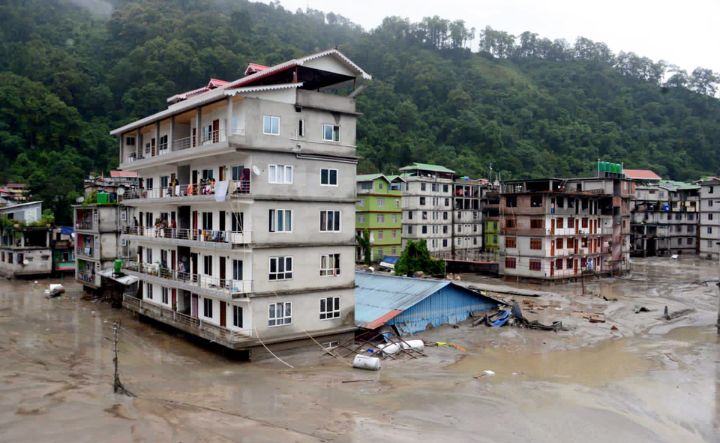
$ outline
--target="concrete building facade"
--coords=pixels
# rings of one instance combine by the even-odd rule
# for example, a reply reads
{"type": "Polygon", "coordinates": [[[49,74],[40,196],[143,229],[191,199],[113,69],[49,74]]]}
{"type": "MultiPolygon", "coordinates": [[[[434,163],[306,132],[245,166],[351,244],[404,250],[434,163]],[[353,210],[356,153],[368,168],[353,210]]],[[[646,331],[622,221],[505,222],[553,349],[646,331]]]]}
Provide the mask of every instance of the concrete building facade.
{"type": "Polygon", "coordinates": [[[632,203],[631,252],[634,256],[649,256],[679,254],[696,254],[698,250],[699,191],[700,186],[686,183],[666,180],[662,180],[655,183],[637,183],[632,203]]]}
{"type": "Polygon", "coordinates": [[[698,182],[700,187],[699,194],[699,252],[701,257],[716,260],[720,259],[720,178],[716,177],[707,177],[698,182]]]}
{"type": "Polygon", "coordinates": [[[139,297],[124,297],[124,307],[230,348],[252,351],[263,343],[287,343],[312,336],[325,341],[354,331],[354,286],[356,174],[356,122],[358,117],[353,96],[336,95],[331,88],[339,84],[350,85],[370,76],[335,49],[269,67],[251,65],[242,79],[231,82],[212,81],[205,87],[169,98],[168,109],[112,131],[119,138],[121,168],[139,172],[141,186],[137,193],[125,196],[125,204],[135,206],[139,225],[122,237],[137,245],[137,258],[126,265],[126,272],[141,279],[139,297]]]}
{"type": "Polygon", "coordinates": [[[11,205],[0,208],[0,276],[11,278],[25,276],[46,276],[51,274],[53,270],[51,243],[51,225],[37,225],[42,223],[42,202],[37,201],[11,205]]]}
{"type": "Polygon", "coordinates": [[[487,181],[465,178],[457,178],[453,184],[453,211],[452,215],[453,229],[452,233],[453,237],[451,253],[451,257],[458,260],[478,260],[483,249],[483,219],[482,204],[483,194],[487,187],[487,181]]]}
{"type": "Polygon", "coordinates": [[[409,241],[426,240],[428,249],[434,256],[442,256],[452,253],[453,222],[452,217],[453,184],[455,172],[442,166],[419,163],[400,168],[401,175],[405,182],[405,190],[402,196],[402,248],[404,249],[409,241]]]}
{"type": "MultiPolygon", "coordinates": [[[[398,256],[402,252],[401,231],[401,221],[402,217],[401,200],[402,196],[401,185],[404,181],[400,177],[394,178],[395,182],[383,174],[357,175],[357,187],[356,220],[355,225],[357,233],[361,235],[367,230],[369,235],[371,255],[371,261],[381,260],[385,255],[398,256]]],[[[358,248],[356,259],[361,262],[364,258],[362,251],[358,248]]]]}
{"type": "Polygon", "coordinates": [[[500,204],[501,231],[500,240],[501,255],[500,272],[507,278],[520,278],[550,280],[578,278],[585,272],[596,274],[621,274],[629,270],[630,232],[630,213],[629,202],[634,190],[632,182],[619,175],[593,178],[569,179],[548,179],[507,181],[501,185],[500,204]]]}

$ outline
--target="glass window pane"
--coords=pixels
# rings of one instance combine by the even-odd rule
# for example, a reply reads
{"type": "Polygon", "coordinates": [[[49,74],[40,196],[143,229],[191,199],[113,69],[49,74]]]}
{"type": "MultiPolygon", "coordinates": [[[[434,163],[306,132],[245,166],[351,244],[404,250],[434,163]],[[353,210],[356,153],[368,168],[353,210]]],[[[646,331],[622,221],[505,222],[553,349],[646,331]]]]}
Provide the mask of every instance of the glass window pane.
{"type": "Polygon", "coordinates": [[[329,171],[330,175],[330,184],[337,184],[337,170],[333,170],[335,169],[329,171]]]}

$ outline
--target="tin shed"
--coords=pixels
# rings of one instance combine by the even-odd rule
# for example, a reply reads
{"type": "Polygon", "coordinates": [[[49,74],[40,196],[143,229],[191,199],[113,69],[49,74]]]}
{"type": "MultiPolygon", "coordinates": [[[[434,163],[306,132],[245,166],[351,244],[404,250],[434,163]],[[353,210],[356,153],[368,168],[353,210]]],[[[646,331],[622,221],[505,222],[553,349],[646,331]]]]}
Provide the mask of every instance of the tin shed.
{"type": "Polygon", "coordinates": [[[445,324],[455,324],[468,318],[471,312],[479,312],[491,310],[498,306],[498,302],[447,280],[413,278],[361,272],[356,272],[356,302],[355,321],[358,326],[369,329],[375,329],[385,325],[395,326],[401,334],[410,334],[425,330],[430,325],[436,327],[445,324]]]}

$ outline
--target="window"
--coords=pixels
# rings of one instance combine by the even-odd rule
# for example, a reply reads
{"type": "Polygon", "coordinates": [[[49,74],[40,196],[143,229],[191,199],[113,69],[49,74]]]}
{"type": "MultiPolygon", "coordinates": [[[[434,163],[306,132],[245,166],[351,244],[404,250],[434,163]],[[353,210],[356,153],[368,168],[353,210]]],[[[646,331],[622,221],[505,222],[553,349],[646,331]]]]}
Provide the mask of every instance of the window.
{"type": "Polygon", "coordinates": [[[694,239],[692,238],[687,238],[687,245],[692,245],[694,243],[694,239]]]}
{"type": "Polygon", "coordinates": [[[511,269],[515,269],[516,267],[516,258],[511,257],[507,257],[505,260],[505,268],[511,269]]]}
{"type": "Polygon", "coordinates": [[[236,259],[232,260],[232,272],[233,280],[235,280],[239,281],[243,280],[243,261],[241,260],[234,260],[236,259]]]}
{"type": "Polygon", "coordinates": [[[434,182],[431,186],[431,188],[432,192],[436,192],[438,191],[438,187],[439,185],[435,183],[434,182]]]}
{"type": "Polygon", "coordinates": [[[568,220],[568,228],[570,229],[574,229],[575,225],[575,221],[574,217],[569,217],[568,220]]]}
{"type": "Polygon", "coordinates": [[[567,248],[574,248],[574,238],[568,238],[567,241],[567,248]]]}
{"type": "Polygon", "coordinates": [[[428,213],[427,211],[423,211],[422,210],[421,215],[422,220],[427,220],[428,218],[428,213]]]}
{"type": "Polygon", "coordinates": [[[708,200],[708,206],[711,207],[713,206],[713,200],[708,200]]]}
{"type": "Polygon", "coordinates": [[[393,239],[396,239],[397,237],[398,232],[397,230],[393,230],[391,231],[392,235],[391,233],[393,239]]]}
{"type": "Polygon", "coordinates": [[[506,248],[516,248],[516,237],[506,237],[505,244],[506,248]]]}
{"type": "Polygon", "coordinates": [[[713,220],[713,215],[714,214],[710,213],[708,215],[708,220],[713,220]]]}
{"type": "Polygon", "coordinates": [[[284,280],[292,278],[293,258],[291,257],[270,257],[269,262],[269,280],[284,280]]]}
{"type": "Polygon", "coordinates": [[[556,227],[559,229],[563,229],[564,225],[564,218],[557,218],[556,221],[556,227]]]}
{"type": "Polygon", "coordinates": [[[448,226],[443,226],[443,233],[446,234],[448,233],[448,226]]]}
{"type": "Polygon", "coordinates": [[[357,217],[358,224],[359,223],[365,223],[365,215],[361,214],[360,213],[357,217]]]}
{"type": "Polygon", "coordinates": [[[159,150],[166,150],[168,147],[168,136],[166,135],[164,135],[160,137],[159,142],[159,146],[158,144],[159,150]]]}
{"type": "Polygon", "coordinates": [[[384,214],[377,214],[376,217],[376,221],[379,223],[384,223],[384,214]]]}
{"type": "Polygon", "coordinates": [[[232,212],[231,215],[231,231],[236,232],[243,232],[244,228],[244,213],[240,212],[232,212]]]}
{"type": "Polygon", "coordinates": [[[340,317],[340,297],[328,297],[320,299],[320,320],[338,318],[340,317]]]}
{"type": "Polygon", "coordinates": [[[428,230],[427,232],[427,226],[425,225],[424,224],[421,228],[421,233],[423,234],[427,234],[428,230]]]}
{"type": "Polygon", "coordinates": [[[202,172],[202,176],[203,180],[208,180],[213,178],[214,176],[213,169],[203,169],[202,172]]]}
{"type": "Polygon", "coordinates": [[[530,222],[530,228],[533,229],[542,229],[544,226],[544,220],[542,219],[531,219],[530,222]]]}
{"type": "Polygon", "coordinates": [[[426,183],[421,183],[421,191],[425,191],[426,189],[426,183]]]}
{"type": "Polygon", "coordinates": [[[325,232],[340,232],[340,210],[324,210],[320,212],[320,231],[325,232]]]}
{"type": "Polygon", "coordinates": [[[505,224],[507,229],[508,228],[515,228],[516,226],[516,220],[514,219],[506,219],[505,224]]]}
{"type": "Polygon", "coordinates": [[[150,283],[146,283],[146,298],[152,300],[153,298],[153,285],[150,283]]]}
{"type": "MultiPolygon", "coordinates": [[[[556,238],[556,249],[563,249],[563,240],[562,238],[558,238],[557,240],[556,238]]],[[[560,269],[562,268],[557,268],[560,269]]]]}
{"type": "Polygon", "coordinates": [[[443,220],[448,220],[448,216],[449,212],[447,211],[443,211],[443,220]]]}
{"type": "Polygon", "coordinates": [[[340,129],[338,125],[327,124],[323,124],[323,141],[330,141],[339,142],[339,131],[340,129]]]}
{"type": "Polygon", "coordinates": [[[581,220],[581,224],[582,228],[588,228],[588,218],[582,218],[581,220]]]}
{"type": "Polygon", "coordinates": [[[321,169],[320,177],[320,181],[321,185],[326,186],[338,186],[338,169],[321,169]]]}
{"type": "Polygon", "coordinates": [[[711,195],[714,191],[714,187],[713,186],[709,186],[709,191],[708,191],[711,195]]]}
{"type": "Polygon", "coordinates": [[[203,229],[206,230],[212,230],[213,228],[213,213],[211,212],[202,212],[202,221],[203,229]]]}
{"type": "Polygon", "coordinates": [[[270,135],[280,135],[280,118],[276,116],[272,116],[264,115],[263,118],[263,134],[270,135]]]}
{"type": "Polygon", "coordinates": [[[712,227],[708,227],[707,229],[707,233],[710,234],[712,233],[712,227]]]}
{"type": "Polygon", "coordinates": [[[209,255],[205,255],[207,256],[203,256],[203,270],[204,274],[209,276],[212,275],[212,259],[213,257],[209,255]]]}
{"type": "Polygon", "coordinates": [[[516,196],[506,196],[505,199],[505,206],[508,207],[517,207],[517,200],[516,196]]]}
{"type": "Polygon", "coordinates": [[[445,198],[445,202],[444,202],[446,207],[449,207],[450,205],[450,200],[449,198],[445,198]]]}
{"type": "Polygon", "coordinates": [[[448,241],[447,239],[443,239],[443,247],[447,247],[448,245],[448,241]]]}
{"type": "Polygon", "coordinates": [[[268,305],[268,326],[280,326],[292,323],[291,322],[292,308],[290,302],[286,302],[284,303],[273,303],[268,305]]]}
{"type": "Polygon", "coordinates": [[[300,119],[298,122],[298,137],[304,137],[305,135],[305,127],[304,120],[300,119]]]}
{"type": "Polygon", "coordinates": [[[398,220],[398,218],[397,214],[392,214],[391,217],[391,221],[393,224],[397,224],[398,220]]]}
{"type": "Polygon", "coordinates": [[[233,305],[233,326],[237,327],[238,328],[242,328],[243,326],[243,308],[240,306],[233,305]]]}
{"type": "Polygon", "coordinates": [[[340,275],[340,254],[331,254],[327,255],[321,255],[320,276],[335,276],[340,275]]]}
{"type": "Polygon", "coordinates": [[[293,165],[285,165],[269,164],[268,167],[268,173],[269,183],[274,184],[293,184],[293,165]]]}
{"type": "Polygon", "coordinates": [[[426,203],[426,198],[424,197],[420,197],[419,200],[420,205],[423,205],[423,207],[426,203]]]}
{"type": "Polygon", "coordinates": [[[135,142],[135,137],[128,136],[127,138],[126,136],[126,145],[131,146],[135,146],[136,140],[135,142]]]}
{"type": "Polygon", "coordinates": [[[562,270],[563,268],[563,259],[557,259],[555,262],[555,266],[557,270],[562,270]]]}
{"type": "Polygon", "coordinates": [[[449,192],[449,186],[448,184],[444,184],[443,187],[443,192],[445,193],[449,192]]]}
{"type": "Polygon", "coordinates": [[[537,196],[533,195],[535,196],[531,196],[531,207],[535,208],[542,207],[543,205],[543,196],[537,196]]]}
{"type": "Polygon", "coordinates": [[[213,316],[213,299],[203,298],[203,316],[207,318],[212,318],[213,316]]]}
{"type": "Polygon", "coordinates": [[[169,304],[169,289],[165,287],[162,287],[161,290],[162,303],[165,304],[169,304]]]}
{"type": "Polygon", "coordinates": [[[541,250],[542,248],[542,239],[536,238],[531,238],[530,243],[530,249],[535,250],[541,250]]]}
{"type": "Polygon", "coordinates": [[[269,212],[269,232],[292,232],[292,210],[284,209],[270,209],[269,212]]]}
{"type": "Polygon", "coordinates": [[[530,260],[529,263],[529,269],[532,271],[541,271],[542,269],[542,264],[540,260],[530,260]]]}
{"type": "Polygon", "coordinates": [[[407,228],[407,233],[409,234],[413,234],[413,229],[412,225],[408,225],[407,228]]]}
{"type": "Polygon", "coordinates": [[[378,198],[377,201],[377,206],[380,207],[384,207],[385,201],[385,199],[383,198],[378,198]]]}
{"type": "Polygon", "coordinates": [[[413,211],[407,211],[408,220],[412,220],[413,218],[413,211]]]}
{"type": "Polygon", "coordinates": [[[573,268],[574,264],[574,260],[570,258],[569,257],[566,261],[566,268],[569,269],[573,268]]]}

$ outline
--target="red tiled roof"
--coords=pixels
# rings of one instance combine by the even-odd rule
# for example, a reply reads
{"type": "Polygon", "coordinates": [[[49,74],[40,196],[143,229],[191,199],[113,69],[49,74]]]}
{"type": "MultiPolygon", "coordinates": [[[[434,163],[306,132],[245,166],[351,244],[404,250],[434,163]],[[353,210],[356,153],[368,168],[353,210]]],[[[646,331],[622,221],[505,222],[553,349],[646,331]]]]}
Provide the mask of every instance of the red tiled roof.
{"type": "Polygon", "coordinates": [[[111,170],[109,175],[113,178],[133,178],[138,177],[138,173],[134,171],[129,171],[111,170]]]}
{"type": "Polygon", "coordinates": [[[244,75],[248,75],[268,69],[268,66],[263,65],[255,63],[249,63],[249,64],[245,71],[244,70],[244,75]]]}
{"type": "Polygon", "coordinates": [[[624,169],[624,173],[627,178],[637,180],[661,180],[661,177],[651,170],[641,169],[624,169]]]}

